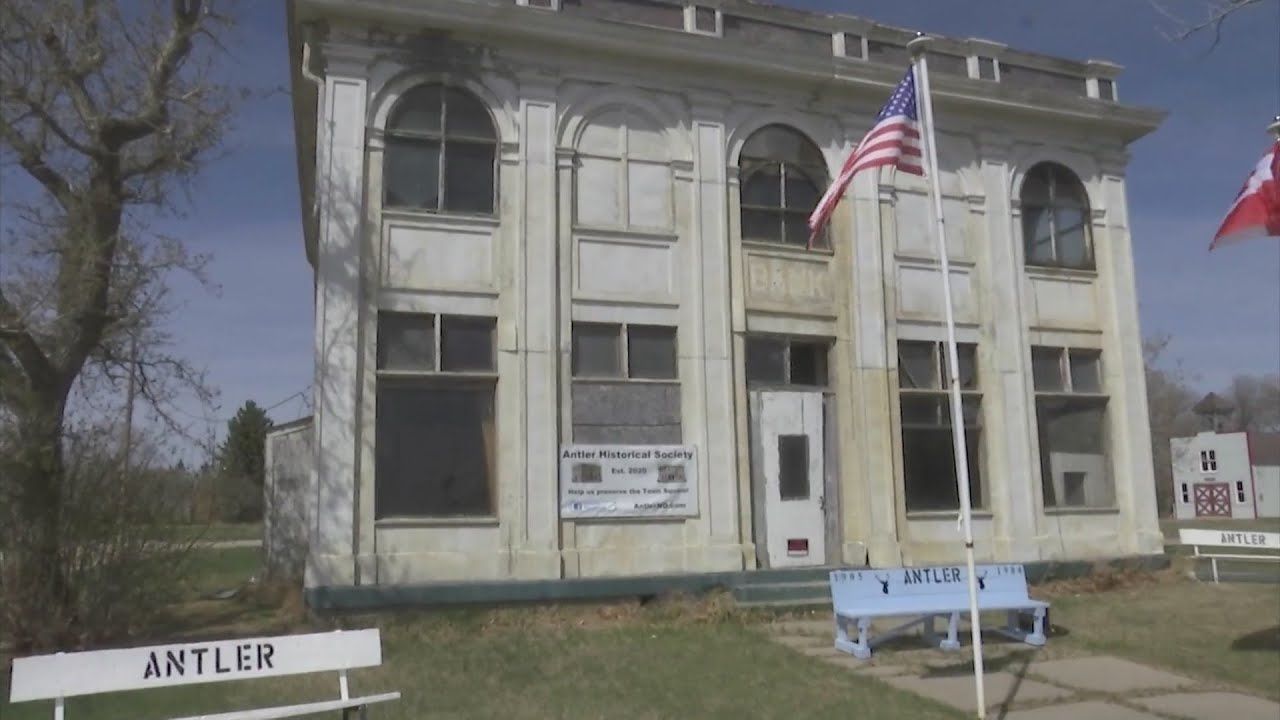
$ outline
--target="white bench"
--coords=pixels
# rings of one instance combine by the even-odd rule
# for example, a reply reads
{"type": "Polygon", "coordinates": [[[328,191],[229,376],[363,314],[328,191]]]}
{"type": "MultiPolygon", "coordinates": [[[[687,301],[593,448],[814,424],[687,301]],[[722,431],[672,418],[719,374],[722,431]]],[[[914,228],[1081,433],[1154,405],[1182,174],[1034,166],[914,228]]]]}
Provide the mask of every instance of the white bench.
{"type": "MultiPolygon", "coordinates": [[[[917,625],[922,625],[925,638],[945,650],[959,649],[958,632],[961,616],[970,610],[965,566],[941,566],[936,567],[848,570],[831,571],[830,581],[835,619],[835,648],[861,659],[870,658],[873,648],[917,625]],[[870,636],[871,619],[883,617],[911,617],[909,621],[875,637],[870,636]],[[939,615],[948,617],[947,636],[938,641],[934,623],[939,615]],[[856,627],[856,640],[850,637],[850,627],[856,627]]],[[[979,610],[1003,610],[1008,612],[1006,626],[992,629],[1033,646],[1045,645],[1044,621],[1049,604],[1029,598],[1022,565],[1004,565],[980,565],[975,568],[979,583],[978,598],[979,610]],[[1032,632],[1022,630],[1020,619],[1027,614],[1033,616],[1032,632]]]]}
{"type": "Polygon", "coordinates": [[[1209,558],[1211,563],[1213,580],[1216,584],[1219,580],[1218,559],[1239,561],[1280,561],[1280,533],[1268,533],[1264,532],[1202,529],[1179,529],[1179,544],[1192,547],[1194,556],[1198,558],[1209,558]],[[1262,551],[1256,554],[1220,552],[1202,553],[1201,547],[1219,548],[1248,549],[1262,551]]]}
{"type": "Polygon", "coordinates": [[[298,705],[236,711],[189,717],[180,720],[273,720],[341,710],[344,718],[357,709],[363,718],[367,705],[396,700],[401,696],[396,692],[351,698],[348,688],[347,670],[381,665],[382,657],[379,629],[370,629],[272,637],[266,637],[44,655],[13,659],[9,703],[43,700],[54,700],[54,720],[64,720],[65,698],[103,693],[332,671],[338,671],[338,698],[298,705]]]}

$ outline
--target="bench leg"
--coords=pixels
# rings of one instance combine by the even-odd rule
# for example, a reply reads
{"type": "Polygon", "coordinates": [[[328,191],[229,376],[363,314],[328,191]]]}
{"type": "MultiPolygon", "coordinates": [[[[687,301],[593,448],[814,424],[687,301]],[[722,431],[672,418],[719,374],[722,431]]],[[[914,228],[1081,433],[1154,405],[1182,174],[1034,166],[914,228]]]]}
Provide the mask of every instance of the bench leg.
{"type": "Polygon", "coordinates": [[[871,655],[871,647],[868,637],[870,622],[869,618],[857,618],[855,622],[858,630],[857,640],[851,640],[848,635],[847,619],[836,617],[836,628],[835,649],[848,653],[859,659],[868,659],[871,655]]]}
{"type": "Polygon", "coordinates": [[[939,644],[939,648],[945,650],[957,650],[961,647],[958,638],[958,629],[960,614],[959,612],[954,612],[949,615],[948,622],[947,637],[939,644]]]}
{"type": "Polygon", "coordinates": [[[1044,624],[1046,609],[1038,607],[1033,610],[1033,629],[1031,634],[1027,635],[1024,641],[1028,644],[1035,646],[1044,646],[1046,643],[1046,637],[1044,631],[1044,624]]]}
{"type": "Polygon", "coordinates": [[[1213,580],[1215,584],[1219,582],[1219,575],[1218,571],[1217,558],[1211,558],[1212,574],[1213,580]]]}
{"type": "Polygon", "coordinates": [[[367,705],[361,705],[354,708],[345,708],[342,712],[343,720],[350,720],[358,715],[359,720],[367,720],[367,705]]]}

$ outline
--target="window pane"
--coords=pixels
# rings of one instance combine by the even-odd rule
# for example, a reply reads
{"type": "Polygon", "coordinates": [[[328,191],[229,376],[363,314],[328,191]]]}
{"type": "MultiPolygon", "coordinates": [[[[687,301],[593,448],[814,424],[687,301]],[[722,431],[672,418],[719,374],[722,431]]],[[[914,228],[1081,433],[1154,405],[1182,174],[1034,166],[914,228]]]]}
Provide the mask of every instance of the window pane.
{"type": "Polygon", "coordinates": [[[1027,262],[1031,264],[1051,264],[1055,262],[1050,221],[1050,213],[1048,209],[1041,207],[1023,207],[1023,229],[1026,246],[1027,262]]]}
{"type": "Polygon", "coordinates": [[[791,342],[789,364],[790,370],[790,384],[795,385],[818,386],[826,386],[828,382],[827,344],[818,342],[791,342]]]}
{"type": "Polygon", "coordinates": [[[702,32],[714,33],[716,30],[715,10],[713,8],[701,7],[695,7],[694,12],[695,29],[702,32]]]}
{"type": "Polygon", "coordinates": [[[492,484],[494,479],[495,437],[493,415],[493,387],[465,388],[440,388],[380,381],[377,391],[375,517],[406,517],[491,516],[494,512],[492,484]]]}
{"type": "MultiPolygon", "coordinates": [[[[959,508],[959,497],[953,438],[950,428],[927,429],[923,428],[904,428],[902,435],[906,507],[908,511],[951,510],[959,508]]],[[[980,454],[981,433],[977,429],[966,432],[966,453],[969,471],[971,503],[973,507],[985,507],[985,498],[982,492],[980,454]]]]}
{"type": "Polygon", "coordinates": [[[1057,236],[1057,244],[1058,262],[1069,267],[1084,267],[1089,263],[1087,236],[1088,229],[1086,225],[1088,219],[1084,210],[1072,207],[1060,207],[1056,208],[1055,229],[1057,236]]]}
{"type": "Polygon", "coordinates": [[[748,160],[769,160],[777,162],[786,162],[802,166],[820,168],[825,166],[825,161],[819,149],[803,135],[791,128],[783,125],[771,125],[757,131],[746,142],[741,153],[741,164],[745,167],[748,160]]]}
{"type": "Polygon", "coordinates": [[[1115,89],[1114,82],[1109,79],[1099,79],[1098,82],[1100,99],[1111,101],[1115,101],[1115,89]]]}
{"type": "Polygon", "coordinates": [[[1039,398],[1036,404],[1042,475],[1042,486],[1047,507],[1075,505],[1094,507],[1109,507],[1115,504],[1114,490],[1107,463],[1105,436],[1105,403],[1100,401],[1064,398],[1039,398]],[[1079,473],[1078,488],[1068,487],[1067,473],[1079,473]]]}
{"type": "Polygon", "coordinates": [[[676,329],[671,327],[645,326],[633,325],[628,327],[628,351],[629,377],[651,379],[675,379],[677,374],[676,329]]]}
{"type": "Polygon", "coordinates": [[[579,166],[576,173],[577,189],[575,204],[578,220],[581,224],[600,226],[618,226],[622,224],[620,196],[621,162],[617,160],[584,157],[579,159],[579,166]]]}
{"type": "Polygon", "coordinates": [[[394,108],[387,122],[388,131],[399,130],[423,133],[438,133],[441,128],[441,85],[425,85],[416,87],[403,95],[394,108]]]}
{"type": "Polygon", "coordinates": [[[744,209],[741,214],[743,239],[750,240],[773,242],[782,242],[783,238],[782,225],[782,215],[781,211],[748,210],[744,209]]]}
{"type": "Polygon", "coordinates": [[[980,79],[989,80],[996,80],[995,62],[993,58],[985,57],[978,57],[978,74],[980,79]]]}
{"type": "Polygon", "coordinates": [[[441,369],[447,371],[491,371],[495,369],[494,358],[494,333],[495,321],[490,318],[443,317],[441,329],[441,369]]]}
{"type": "Polygon", "coordinates": [[[1100,393],[1102,389],[1100,373],[1100,354],[1096,352],[1072,350],[1069,355],[1072,390],[1076,392],[1087,393],[1100,393]]]}
{"type": "Polygon", "coordinates": [[[377,341],[377,368],[389,370],[410,370],[427,371],[434,370],[434,319],[432,315],[422,314],[384,313],[378,314],[377,341]]]}
{"type": "Polygon", "coordinates": [[[800,214],[788,212],[784,215],[785,238],[784,239],[785,244],[807,246],[810,234],[810,230],[807,221],[807,214],[800,214]]]}
{"type": "Polygon", "coordinates": [[[574,323],[572,330],[572,374],[576,377],[622,377],[620,349],[621,326],[611,324],[598,324],[574,323]]]}
{"type": "Polygon", "coordinates": [[[900,341],[898,347],[899,386],[904,388],[923,389],[939,389],[939,373],[935,361],[935,344],[930,342],[900,341]]]}
{"type": "Polygon", "coordinates": [[[781,190],[780,169],[778,165],[772,164],[752,171],[742,186],[741,197],[741,205],[746,206],[756,206],[774,208],[781,207],[781,190]]]}
{"type": "Polygon", "coordinates": [[[807,435],[780,435],[778,439],[778,464],[779,484],[781,500],[801,500],[808,499],[810,494],[809,471],[809,444],[807,435]]]}
{"type": "Polygon", "coordinates": [[[492,119],[484,105],[474,96],[468,92],[450,87],[446,95],[446,132],[449,137],[464,137],[488,140],[496,139],[492,119]]]}
{"type": "Polygon", "coordinates": [[[900,396],[901,423],[904,428],[923,428],[936,429],[950,426],[946,397],[939,395],[904,395],[900,396]]]}
{"type": "Polygon", "coordinates": [[[786,208],[803,211],[807,214],[812,212],[821,197],[821,192],[808,176],[796,169],[788,167],[786,171],[785,184],[785,192],[786,208]]]}
{"type": "MultiPolygon", "coordinates": [[[[961,390],[973,390],[977,388],[976,351],[976,345],[957,343],[958,370],[960,381],[961,390]]],[[[949,388],[949,371],[946,367],[946,360],[945,355],[939,360],[943,363],[942,368],[943,386],[949,388]]],[[[943,345],[939,347],[940,353],[947,353],[947,348],[943,345]]]]}
{"type": "Polygon", "coordinates": [[[1038,391],[1057,392],[1065,390],[1061,362],[1062,350],[1057,348],[1032,347],[1032,363],[1034,388],[1038,391]]]}
{"type": "Polygon", "coordinates": [[[450,141],[445,147],[445,194],[444,209],[453,211],[489,213],[493,212],[494,192],[494,145],[450,141]]]}
{"type": "Polygon", "coordinates": [[[410,140],[388,137],[384,154],[384,182],[386,205],[390,207],[404,207],[438,209],[440,142],[432,140],[410,140]]]}
{"type": "Polygon", "coordinates": [[[1050,203],[1049,178],[1049,166],[1043,164],[1032,168],[1027,174],[1020,195],[1020,199],[1024,208],[1028,206],[1047,207],[1050,203]]]}
{"type": "Polygon", "coordinates": [[[780,385],[786,382],[786,373],[785,344],[782,340],[763,338],[747,338],[746,345],[745,372],[748,383],[774,384],[780,385]]]}

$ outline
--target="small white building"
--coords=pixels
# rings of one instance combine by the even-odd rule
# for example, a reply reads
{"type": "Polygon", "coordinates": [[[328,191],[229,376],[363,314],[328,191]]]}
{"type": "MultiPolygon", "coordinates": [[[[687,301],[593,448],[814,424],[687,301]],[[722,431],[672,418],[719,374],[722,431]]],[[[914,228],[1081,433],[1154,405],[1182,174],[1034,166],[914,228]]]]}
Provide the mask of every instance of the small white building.
{"type": "Polygon", "coordinates": [[[1170,439],[1175,514],[1178,519],[1210,518],[1280,518],[1280,433],[1224,433],[1205,431],[1191,437],[1170,439]]]}
{"type": "MultiPolygon", "coordinates": [[[[962,558],[941,347],[945,338],[941,284],[925,180],[880,169],[859,174],[816,247],[806,247],[805,219],[908,66],[910,32],[860,18],[809,13],[735,0],[290,0],[290,55],[307,257],[315,271],[315,402],[308,588],[730,572],[787,566],[927,564],[962,558]],[[661,501],[584,503],[576,499],[604,487],[661,501]]],[[[1160,554],[1125,179],[1130,144],[1156,128],[1164,113],[1119,102],[1114,63],[1054,58],[978,39],[938,38],[930,58],[972,474],[976,552],[982,561],[1030,561],[1160,554]]]]}

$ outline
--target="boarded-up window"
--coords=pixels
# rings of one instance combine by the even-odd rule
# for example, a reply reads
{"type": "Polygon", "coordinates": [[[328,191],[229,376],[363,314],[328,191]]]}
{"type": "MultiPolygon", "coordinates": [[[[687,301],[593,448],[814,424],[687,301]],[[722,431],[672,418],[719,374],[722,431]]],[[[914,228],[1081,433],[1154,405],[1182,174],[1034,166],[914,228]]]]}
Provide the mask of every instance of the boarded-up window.
{"type": "Polygon", "coordinates": [[[1001,82],[1009,86],[1083,96],[1087,94],[1087,87],[1083,77],[1001,62],[1001,82]]]}
{"type": "Polygon", "coordinates": [[[1032,358],[1044,507],[1112,507],[1116,501],[1107,451],[1107,397],[1104,393],[1100,353],[1095,350],[1053,347],[1032,347],[1032,358]]]}
{"type": "MultiPolygon", "coordinates": [[[[949,374],[946,369],[945,344],[938,342],[900,341],[898,345],[898,365],[901,437],[902,443],[905,501],[907,511],[951,510],[960,507],[949,392],[949,374]]],[[[957,349],[967,463],[972,507],[985,507],[982,479],[982,424],[981,401],[976,372],[976,346],[961,343],[957,349]]]]}
{"type": "Polygon", "coordinates": [[[561,0],[562,11],[605,20],[680,30],[684,28],[683,8],[679,5],[647,0],[561,0]]]}
{"type": "Polygon", "coordinates": [[[675,327],[662,326],[586,323],[574,323],[572,334],[572,417],[574,442],[616,444],[678,444],[682,438],[680,394],[675,327]]]}
{"type": "Polygon", "coordinates": [[[785,50],[792,53],[801,53],[831,55],[831,41],[829,33],[733,15],[724,15],[723,20],[723,34],[726,39],[734,40],[757,47],[771,47],[785,50]]]}

